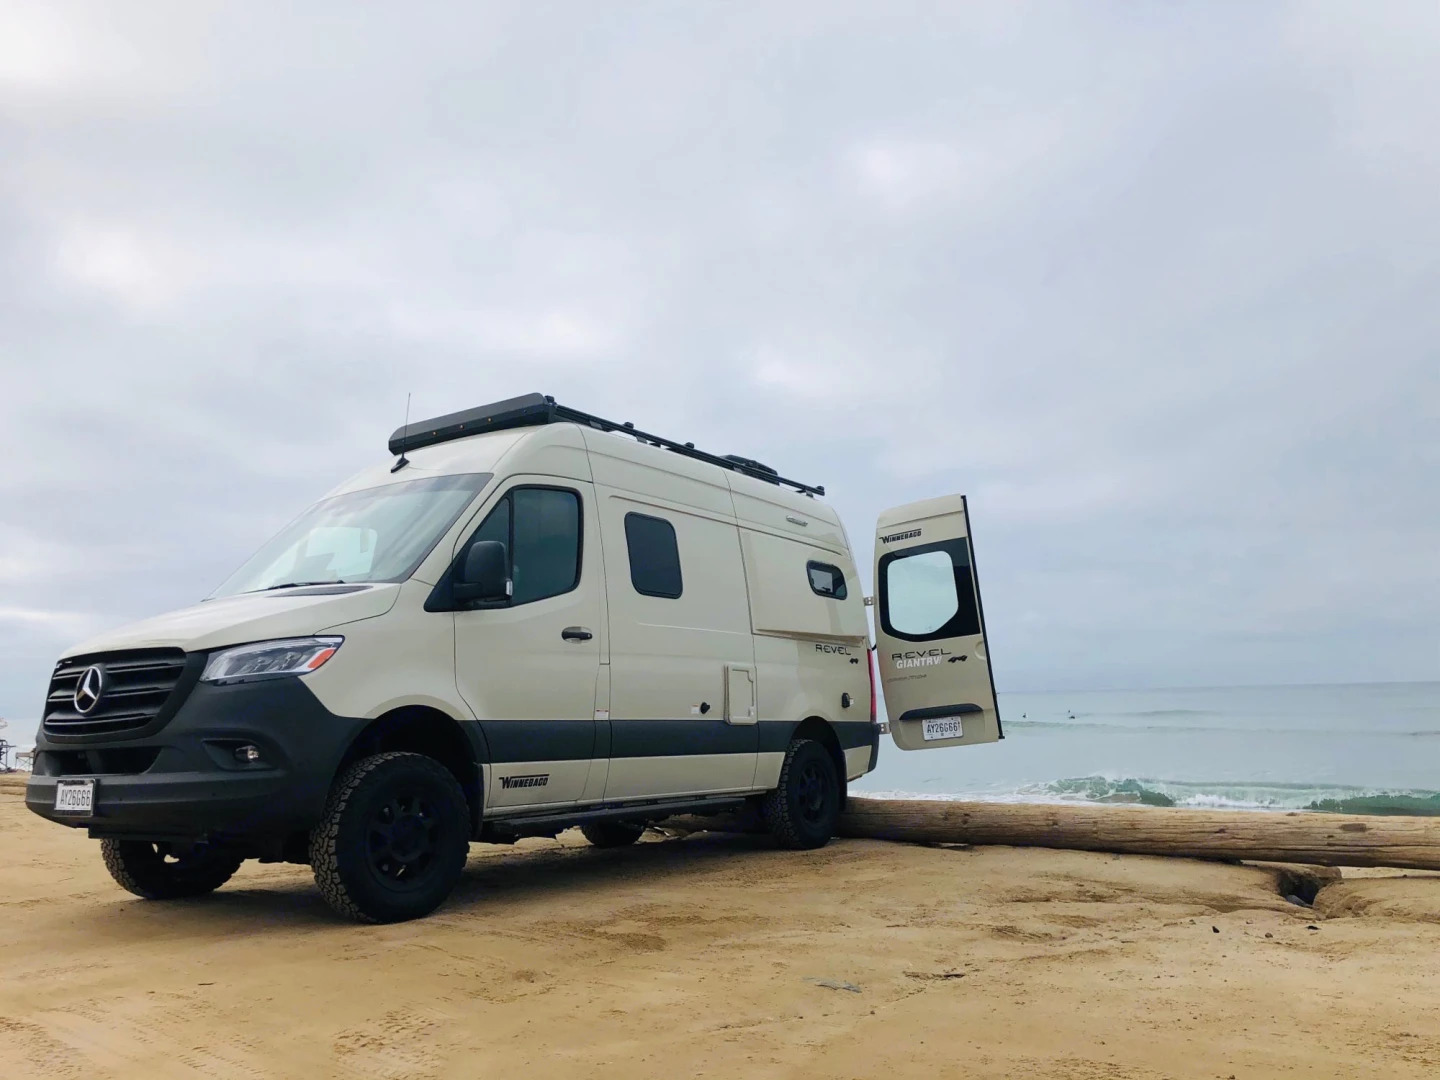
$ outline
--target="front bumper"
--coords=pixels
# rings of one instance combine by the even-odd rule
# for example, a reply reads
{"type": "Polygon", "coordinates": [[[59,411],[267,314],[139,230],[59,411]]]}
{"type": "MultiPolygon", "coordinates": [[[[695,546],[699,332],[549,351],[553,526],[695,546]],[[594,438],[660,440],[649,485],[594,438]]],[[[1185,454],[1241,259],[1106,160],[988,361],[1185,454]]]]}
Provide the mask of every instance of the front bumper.
{"type": "Polygon", "coordinates": [[[36,814],[66,826],[88,828],[92,835],[154,839],[243,839],[281,836],[314,827],[321,816],[331,780],[346,750],[365,725],[365,720],[335,716],[324,708],[300,677],[228,685],[197,684],[172,718],[156,734],[139,740],[57,739],[40,732],[36,746],[35,770],[26,788],[26,805],[36,814]],[[54,808],[57,780],[94,778],[96,782],[94,811],[88,815],[57,813],[54,808]],[[235,758],[236,746],[258,746],[261,759],[245,765],[235,758]]]}

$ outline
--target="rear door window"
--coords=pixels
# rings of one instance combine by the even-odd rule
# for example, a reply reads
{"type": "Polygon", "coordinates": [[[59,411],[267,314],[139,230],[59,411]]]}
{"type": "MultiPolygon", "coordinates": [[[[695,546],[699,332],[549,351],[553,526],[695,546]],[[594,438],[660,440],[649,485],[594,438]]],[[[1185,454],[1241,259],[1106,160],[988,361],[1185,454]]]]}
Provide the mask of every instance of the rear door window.
{"type": "Polygon", "coordinates": [[[924,641],[981,634],[981,623],[966,538],[961,537],[883,557],[880,564],[880,614],[885,632],[910,641],[924,641]]]}

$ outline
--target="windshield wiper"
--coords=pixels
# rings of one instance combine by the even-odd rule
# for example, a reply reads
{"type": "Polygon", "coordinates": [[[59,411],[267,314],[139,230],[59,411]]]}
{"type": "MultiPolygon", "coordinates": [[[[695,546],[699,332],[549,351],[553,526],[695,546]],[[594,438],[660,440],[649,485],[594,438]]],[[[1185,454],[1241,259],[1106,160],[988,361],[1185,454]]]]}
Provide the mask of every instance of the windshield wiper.
{"type": "Polygon", "coordinates": [[[253,591],[270,591],[287,588],[320,586],[338,584],[346,584],[345,580],[339,578],[321,581],[293,582],[282,583],[266,587],[262,589],[253,591]]]}

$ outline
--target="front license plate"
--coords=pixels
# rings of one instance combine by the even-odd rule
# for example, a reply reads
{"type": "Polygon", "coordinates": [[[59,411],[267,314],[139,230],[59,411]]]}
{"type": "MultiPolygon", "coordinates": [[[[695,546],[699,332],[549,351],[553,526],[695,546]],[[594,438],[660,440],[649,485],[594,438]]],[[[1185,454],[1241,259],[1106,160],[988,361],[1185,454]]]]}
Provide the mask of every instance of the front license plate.
{"type": "Polygon", "coordinates": [[[927,718],[922,721],[922,733],[924,741],[931,741],[964,737],[962,722],[960,717],[941,717],[939,718],[927,718]]]}
{"type": "Polygon", "coordinates": [[[91,814],[94,808],[95,781],[91,779],[82,781],[58,781],[56,787],[54,809],[58,813],[91,814]]]}

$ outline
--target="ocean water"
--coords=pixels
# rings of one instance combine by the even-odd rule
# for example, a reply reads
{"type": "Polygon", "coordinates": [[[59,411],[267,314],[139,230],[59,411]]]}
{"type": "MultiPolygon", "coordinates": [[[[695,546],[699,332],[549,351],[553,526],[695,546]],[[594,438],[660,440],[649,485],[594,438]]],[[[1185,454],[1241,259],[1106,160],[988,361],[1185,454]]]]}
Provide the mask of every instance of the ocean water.
{"type": "Polygon", "coordinates": [[[1000,708],[1006,738],[996,745],[904,752],[883,736],[878,769],[851,787],[856,794],[1011,801],[1115,802],[1170,806],[1440,815],[1440,682],[1025,694],[1001,693],[1000,708]]]}
{"type": "MultiPolygon", "coordinates": [[[[883,736],[878,769],[851,787],[858,794],[982,800],[1129,803],[1170,806],[1440,815],[1440,682],[1024,694],[1002,693],[999,700],[1006,739],[989,746],[904,752],[883,736]]],[[[35,724],[15,721],[0,735],[25,748],[32,742],[35,724]]]]}

